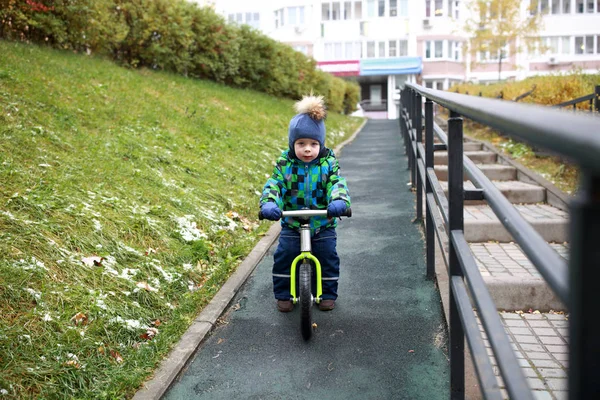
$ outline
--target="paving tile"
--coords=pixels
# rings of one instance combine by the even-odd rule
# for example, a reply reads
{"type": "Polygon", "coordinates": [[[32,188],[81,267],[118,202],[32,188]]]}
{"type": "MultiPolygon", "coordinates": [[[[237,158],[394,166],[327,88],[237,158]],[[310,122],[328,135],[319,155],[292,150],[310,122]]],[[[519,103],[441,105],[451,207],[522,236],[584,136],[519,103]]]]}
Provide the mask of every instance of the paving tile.
{"type": "Polygon", "coordinates": [[[535,334],[537,334],[539,336],[558,336],[556,331],[552,328],[532,327],[533,330],[535,334]]]}
{"type": "Polygon", "coordinates": [[[537,400],[553,400],[553,398],[551,394],[547,391],[537,390],[533,390],[535,391],[532,391],[534,399],[537,400]]]}
{"type": "Polygon", "coordinates": [[[543,346],[538,344],[522,343],[520,344],[519,344],[522,350],[524,350],[526,352],[543,352],[545,351],[543,346]]]}
{"type": "Polygon", "coordinates": [[[554,354],[557,353],[568,353],[569,349],[568,346],[564,345],[547,345],[544,347],[546,347],[548,351],[554,354]]]}
{"type": "Polygon", "coordinates": [[[522,320],[512,319],[508,319],[505,321],[505,325],[512,327],[526,327],[526,322],[522,320]]]}
{"type": "Polygon", "coordinates": [[[515,340],[519,343],[538,344],[538,341],[534,336],[530,335],[514,335],[515,340]]]}
{"type": "Polygon", "coordinates": [[[568,383],[567,379],[551,378],[545,380],[551,390],[563,390],[563,391],[568,389],[568,383]]]}
{"type": "Polygon", "coordinates": [[[527,380],[528,385],[532,390],[541,389],[546,389],[546,387],[541,379],[537,378],[526,378],[527,380]]]}
{"type": "Polygon", "coordinates": [[[564,340],[557,336],[540,336],[539,339],[543,344],[550,345],[561,345],[565,343],[564,340]]]}
{"type": "Polygon", "coordinates": [[[553,391],[553,395],[555,396],[557,400],[568,400],[568,391],[553,391]]]}
{"type": "MultiPolygon", "coordinates": [[[[515,335],[532,335],[532,331],[528,328],[510,327],[508,328],[511,333],[515,335]]],[[[553,343],[548,343],[551,344],[555,344],[553,343]]]]}
{"type": "Polygon", "coordinates": [[[540,318],[539,320],[537,319],[530,318],[526,320],[530,327],[539,327],[548,328],[552,328],[552,325],[547,320],[540,318]]]}
{"type": "Polygon", "coordinates": [[[521,320],[521,316],[519,314],[515,313],[501,312],[500,315],[502,318],[507,319],[516,319],[521,320]]]}
{"type": "Polygon", "coordinates": [[[537,369],[538,368],[558,368],[562,367],[555,361],[551,360],[531,360],[531,361],[537,369]]]}
{"type": "Polygon", "coordinates": [[[561,369],[549,368],[539,368],[538,370],[540,373],[544,378],[544,379],[549,378],[567,378],[567,373],[564,369],[560,368],[561,369]]]}
{"type": "Polygon", "coordinates": [[[552,359],[550,355],[548,353],[544,352],[526,352],[527,357],[532,360],[550,360],[552,359]]]}

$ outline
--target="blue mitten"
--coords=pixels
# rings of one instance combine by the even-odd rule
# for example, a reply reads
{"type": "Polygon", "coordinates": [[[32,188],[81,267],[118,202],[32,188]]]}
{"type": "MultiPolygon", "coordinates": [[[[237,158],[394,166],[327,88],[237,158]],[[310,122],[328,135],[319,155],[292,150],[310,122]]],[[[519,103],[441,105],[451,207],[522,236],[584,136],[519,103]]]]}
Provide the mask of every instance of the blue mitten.
{"type": "Polygon", "coordinates": [[[281,215],[281,211],[279,208],[276,203],[270,201],[265,203],[261,206],[261,212],[264,218],[268,219],[269,220],[276,221],[280,219],[282,214],[281,215]]]}
{"type": "Polygon", "coordinates": [[[327,208],[329,218],[330,217],[340,217],[347,209],[347,205],[345,201],[343,200],[334,200],[329,204],[327,208]]]}

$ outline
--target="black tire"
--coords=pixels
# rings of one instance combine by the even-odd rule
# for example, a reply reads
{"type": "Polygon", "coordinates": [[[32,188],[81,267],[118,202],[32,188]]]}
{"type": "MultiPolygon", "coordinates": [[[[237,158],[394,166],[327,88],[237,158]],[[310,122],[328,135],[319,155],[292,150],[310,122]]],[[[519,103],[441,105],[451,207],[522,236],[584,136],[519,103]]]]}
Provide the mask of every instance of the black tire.
{"type": "Polygon", "coordinates": [[[310,340],[312,333],[312,324],[311,311],[312,307],[311,284],[312,269],[311,264],[305,262],[300,265],[298,282],[299,282],[300,303],[301,313],[301,329],[303,340],[310,340]]]}

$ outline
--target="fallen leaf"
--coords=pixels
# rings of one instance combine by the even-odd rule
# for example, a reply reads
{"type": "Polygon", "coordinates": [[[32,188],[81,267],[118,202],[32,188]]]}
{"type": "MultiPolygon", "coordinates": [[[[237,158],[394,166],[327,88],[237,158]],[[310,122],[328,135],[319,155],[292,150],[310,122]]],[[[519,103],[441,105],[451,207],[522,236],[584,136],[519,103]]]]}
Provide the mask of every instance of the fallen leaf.
{"type": "Polygon", "coordinates": [[[99,351],[97,352],[103,355],[105,354],[105,348],[101,346],[102,347],[98,347],[97,351],[99,351]]]}
{"type": "Polygon", "coordinates": [[[158,289],[151,287],[148,283],[144,281],[141,281],[136,284],[137,288],[138,287],[146,290],[152,292],[157,292],[158,290],[158,289]]]}
{"type": "Polygon", "coordinates": [[[407,351],[410,353],[414,353],[416,351],[412,350],[407,351]]]}
{"type": "Polygon", "coordinates": [[[157,327],[161,325],[161,321],[157,319],[157,321],[156,319],[153,324],[156,328],[157,327]]]}
{"type": "Polygon", "coordinates": [[[75,360],[70,360],[65,363],[67,366],[71,366],[76,368],[78,369],[80,368],[80,364],[75,360]]]}
{"type": "Polygon", "coordinates": [[[103,257],[95,256],[91,256],[89,257],[83,257],[81,261],[87,266],[101,266],[101,264],[104,259],[103,257]]]}
{"type": "Polygon", "coordinates": [[[115,351],[116,350],[111,350],[110,353],[110,355],[114,358],[116,362],[120,364],[121,363],[124,361],[122,357],[119,352],[115,351]]]}
{"type": "Polygon", "coordinates": [[[533,310],[533,314],[540,314],[540,311],[539,310],[535,310],[534,312],[533,310]]]}
{"type": "Polygon", "coordinates": [[[224,342],[224,339],[223,338],[219,338],[217,344],[220,344],[224,342]]]}
{"type": "Polygon", "coordinates": [[[313,329],[315,329],[319,326],[315,323],[313,323],[312,326],[313,329]]]}
{"type": "Polygon", "coordinates": [[[88,318],[84,313],[80,312],[76,313],[71,319],[75,324],[75,325],[86,324],[88,320],[88,318]]]}
{"type": "Polygon", "coordinates": [[[140,335],[140,338],[146,340],[151,340],[159,333],[158,329],[154,328],[147,328],[147,330],[144,334],[140,335]]]}

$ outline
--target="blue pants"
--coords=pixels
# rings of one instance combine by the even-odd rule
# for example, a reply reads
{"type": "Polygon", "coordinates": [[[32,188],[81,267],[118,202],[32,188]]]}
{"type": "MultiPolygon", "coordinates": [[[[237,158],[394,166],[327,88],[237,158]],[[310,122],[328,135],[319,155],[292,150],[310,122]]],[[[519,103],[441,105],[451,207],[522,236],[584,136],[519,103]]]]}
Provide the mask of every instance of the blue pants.
{"type": "MultiPolygon", "coordinates": [[[[312,248],[312,253],[320,261],[322,274],[322,286],[323,290],[322,299],[336,299],[338,285],[340,261],[336,250],[337,236],[334,228],[329,228],[320,232],[311,238],[312,248]]],[[[273,276],[273,285],[274,295],[276,299],[287,300],[291,299],[290,288],[290,271],[292,262],[300,253],[300,236],[298,231],[284,227],[281,232],[279,239],[279,243],[274,255],[273,276]]],[[[313,289],[315,282],[315,277],[316,273],[313,273],[313,289]]],[[[312,293],[315,294],[314,288],[312,293]]]]}

